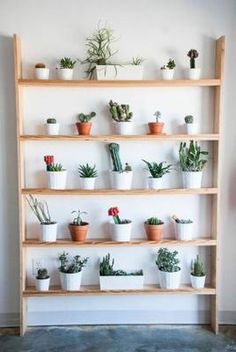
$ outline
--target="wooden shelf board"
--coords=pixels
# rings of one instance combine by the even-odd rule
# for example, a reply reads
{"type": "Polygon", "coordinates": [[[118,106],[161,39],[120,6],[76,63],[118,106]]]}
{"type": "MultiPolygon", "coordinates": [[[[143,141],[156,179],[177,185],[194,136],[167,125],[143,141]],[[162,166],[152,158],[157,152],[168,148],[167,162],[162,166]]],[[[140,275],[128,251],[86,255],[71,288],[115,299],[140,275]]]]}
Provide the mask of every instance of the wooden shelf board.
{"type": "Polygon", "coordinates": [[[23,86],[43,86],[48,87],[52,86],[73,87],[135,87],[186,87],[193,86],[191,87],[202,86],[210,87],[213,86],[220,86],[222,80],[218,79],[213,79],[209,79],[191,80],[183,79],[166,81],[168,80],[102,80],[51,80],[23,79],[18,79],[18,85],[23,86]]]}
{"type": "Polygon", "coordinates": [[[139,135],[92,135],[88,136],[78,135],[54,135],[32,134],[22,135],[20,137],[20,141],[33,140],[61,140],[94,141],[99,141],[122,140],[139,140],[146,141],[154,140],[175,141],[189,140],[210,141],[219,141],[219,134],[198,134],[194,135],[180,134],[175,134],[151,135],[147,134],[139,135]]]}
{"type": "Polygon", "coordinates": [[[32,239],[28,239],[23,242],[23,247],[45,247],[76,246],[80,246],[84,247],[89,246],[216,246],[217,243],[215,239],[209,238],[201,238],[197,239],[184,241],[172,239],[165,239],[158,241],[152,241],[141,239],[132,240],[128,242],[120,242],[114,241],[107,239],[95,239],[87,240],[83,242],[78,242],[67,239],[61,239],[54,242],[43,242],[39,240],[32,239]]]}
{"type": "Polygon", "coordinates": [[[143,289],[137,290],[100,290],[99,286],[94,286],[81,286],[81,290],[75,291],[67,291],[63,290],[59,287],[50,287],[49,291],[37,291],[35,287],[27,287],[23,292],[23,297],[32,297],[36,296],[40,297],[54,295],[62,296],[66,295],[70,296],[71,295],[114,295],[121,294],[125,295],[130,294],[187,294],[210,295],[215,295],[216,293],[215,288],[207,287],[200,289],[194,289],[188,285],[183,285],[177,289],[162,289],[157,285],[145,285],[143,289]]]}
{"type": "Polygon", "coordinates": [[[106,189],[85,190],[81,189],[65,189],[61,190],[59,189],[37,188],[22,188],[22,194],[31,194],[54,195],[173,195],[177,194],[182,195],[187,194],[185,195],[198,194],[217,194],[217,188],[207,188],[185,189],[181,188],[161,189],[157,190],[147,189],[132,189],[128,190],[106,189]]]}

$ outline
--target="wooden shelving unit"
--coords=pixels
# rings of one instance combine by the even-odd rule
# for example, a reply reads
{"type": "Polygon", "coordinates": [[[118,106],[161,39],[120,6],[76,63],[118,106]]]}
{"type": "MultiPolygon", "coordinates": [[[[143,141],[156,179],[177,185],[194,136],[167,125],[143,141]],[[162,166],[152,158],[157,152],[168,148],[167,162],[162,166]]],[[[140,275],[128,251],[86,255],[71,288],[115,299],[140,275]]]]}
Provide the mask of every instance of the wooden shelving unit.
{"type": "Polygon", "coordinates": [[[219,166],[221,106],[221,100],[224,60],[225,36],[216,40],[216,57],[215,78],[196,80],[174,80],[170,81],[156,80],[128,81],[107,81],[75,80],[71,81],[22,79],[22,67],[20,41],[18,36],[14,34],[14,50],[17,128],[18,156],[18,185],[19,207],[19,230],[20,264],[20,327],[22,336],[27,328],[27,298],[32,297],[85,295],[154,294],[186,294],[211,295],[211,325],[214,332],[218,333],[218,268],[219,204],[220,200],[219,187],[219,166]],[[212,133],[192,135],[174,134],[165,134],[160,136],[142,135],[119,136],[115,135],[97,135],[89,136],[67,135],[50,136],[46,135],[25,135],[23,126],[24,118],[23,113],[22,90],[28,87],[70,87],[85,87],[89,88],[98,87],[102,88],[111,87],[177,87],[213,87],[215,94],[215,100],[214,125],[212,133]],[[103,142],[113,140],[142,141],[179,141],[188,139],[213,142],[213,184],[212,188],[190,189],[162,189],[158,190],[142,189],[134,189],[126,191],[109,189],[98,189],[91,191],[76,189],[56,190],[41,188],[25,188],[24,161],[24,152],[23,143],[30,141],[99,141],[103,142]],[[26,194],[39,194],[55,196],[66,195],[103,195],[134,195],[174,195],[208,195],[212,197],[212,208],[211,231],[212,235],[206,238],[199,238],[189,241],[180,241],[172,239],[166,239],[158,242],[139,239],[128,242],[115,242],[104,239],[94,239],[81,243],[65,240],[58,240],[54,243],[47,243],[32,239],[27,239],[25,227],[25,203],[24,199],[26,194]],[[26,259],[27,251],[32,247],[41,247],[45,248],[69,246],[159,246],[161,245],[170,246],[205,246],[211,248],[211,279],[210,286],[200,290],[196,290],[186,284],[175,290],[164,290],[155,285],[148,285],[142,290],[101,291],[98,286],[83,286],[80,291],[67,292],[58,287],[52,287],[46,292],[40,292],[31,287],[26,287],[26,259]]]}

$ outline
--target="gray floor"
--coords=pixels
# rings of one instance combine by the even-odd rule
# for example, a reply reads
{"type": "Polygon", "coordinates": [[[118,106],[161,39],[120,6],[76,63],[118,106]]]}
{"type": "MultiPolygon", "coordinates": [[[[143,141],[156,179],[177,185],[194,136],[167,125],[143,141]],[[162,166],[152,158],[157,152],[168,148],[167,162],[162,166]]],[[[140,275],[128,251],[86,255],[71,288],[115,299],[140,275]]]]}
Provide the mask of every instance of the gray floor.
{"type": "Polygon", "coordinates": [[[60,352],[64,351],[73,352],[172,352],[196,352],[200,351],[207,352],[225,352],[236,351],[236,327],[222,327],[220,333],[217,337],[209,330],[205,327],[187,326],[164,326],[166,327],[154,326],[97,326],[93,327],[73,327],[67,328],[61,327],[39,328],[34,328],[27,332],[24,338],[14,335],[16,331],[9,329],[5,330],[0,330],[0,352],[60,352]]]}

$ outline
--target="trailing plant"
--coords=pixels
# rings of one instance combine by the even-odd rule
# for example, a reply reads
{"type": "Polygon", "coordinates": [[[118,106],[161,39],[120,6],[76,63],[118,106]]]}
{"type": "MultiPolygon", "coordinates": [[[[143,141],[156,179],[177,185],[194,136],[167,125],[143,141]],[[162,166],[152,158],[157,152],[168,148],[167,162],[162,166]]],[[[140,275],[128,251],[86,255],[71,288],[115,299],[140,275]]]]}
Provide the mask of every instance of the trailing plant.
{"type": "Polygon", "coordinates": [[[109,110],[112,116],[112,119],[118,122],[127,122],[131,121],[133,114],[134,113],[130,112],[130,106],[127,104],[123,104],[119,105],[119,104],[110,100],[109,105],[110,106],[109,110]]]}
{"type": "Polygon", "coordinates": [[[38,68],[46,68],[46,65],[43,63],[37,63],[35,66],[36,70],[38,68]]]}
{"type": "Polygon", "coordinates": [[[88,114],[80,113],[78,116],[80,122],[85,123],[89,122],[92,118],[96,116],[96,113],[94,112],[92,112],[88,114]]]}
{"type": "Polygon", "coordinates": [[[30,194],[28,198],[27,196],[26,199],[31,209],[37,218],[41,225],[42,224],[54,224],[57,222],[52,221],[51,218],[47,202],[45,201],[39,201],[30,194]]]}
{"type": "Polygon", "coordinates": [[[201,277],[206,275],[206,273],[204,269],[204,266],[201,260],[200,259],[199,255],[197,255],[196,258],[192,264],[192,270],[191,275],[198,277],[201,277]]]}
{"type": "Polygon", "coordinates": [[[119,150],[119,144],[115,143],[110,143],[108,146],[109,150],[113,165],[113,171],[118,172],[127,172],[132,171],[132,170],[131,166],[127,163],[125,163],[125,167],[124,170],[120,159],[119,150]]]}
{"type": "Polygon", "coordinates": [[[76,61],[72,61],[72,59],[68,57],[65,57],[61,59],[60,62],[60,69],[73,69],[76,63],[76,61]]]}
{"type": "Polygon", "coordinates": [[[62,165],[58,163],[54,163],[54,156],[50,155],[46,155],[45,157],[44,155],[44,161],[46,164],[46,170],[48,171],[52,171],[56,172],[65,171],[65,170],[62,165]]]}
{"type": "Polygon", "coordinates": [[[79,176],[82,178],[93,178],[97,177],[97,173],[96,166],[90,166],[88,163],[84,165],[79,165],[79,176]]]}
{"type": "Polygon", "coordinates": [[[108,211],[108,215],[113,217],[113,220],[115,224],[126,224],[131,223],[131,220],[125,219],[121,220],[118,214],[119,214],[119,210],[118,207],[110,207],[108,211]]]}
{"type": "Polygon", "coordinates": [[[160,178],[164,176],[165,174],[170,173],[171,169],[172,171],[172,166],[171,164],[164,166],[167,163],[164,161],[159,164],[155,162],[149,162],[143,159],[142,158],[143,163],[144,161],[148,167],[148,169],[151,175],[151,177],[156,178],[160,178]]]}
{"type": "Polygon", "coordinates": [[[191,115],[187,115],[187,117],[186,115],[184,119],[186,124],[192,124],[194,121],[194,117],[191,115]]]}
{"type": "Polygon", "coordinates": [[[190,219],[181,219],[176,216],[177,215],[172,215],[172,218],[176,223],[181,224],[190,224],[194,222],[190,219]]]}
{"type": "Polygon", "coordinates": [[[176,66],[174,59],[172,59],[170,58],[167,64],[161,67],[161,70],[170,69],[174,69],[176,66]]]}
{"type": "Polygon", "coordinates": [[[145,224],[150,225],[161,225],[165,223],[161,220],[155,217],[150,217],[152,218],[148,218],[145,222],[145,224]]]}
{"type": "Polygon", "coordinates": [[[202,151],[197,141],[190,141],[188,147],[186,143],[187,142],[181,142],[179,150],[179,156],[180,164],[182,171],[187,172],[198,172],[202,171],[204,167],[207,162],[207,160],[202,158],[203,155],[208,155],[208,151],[202,151]]]}
{"type": "Polygon", "coordinates": [[[157,255],[156,264],[157,265],[159,270],[165,272],[176,272],[180,270],[180,268],[178,265],[180,261],[179,260],[177,257],[178,253],[177,251],[173,251],[173,252],[170,251],[166,248],[160,248],[158,251],[157,255]]]}
{"type": "Polygon", "coordinates": [[[48,118],[47,120],[47,124],[56,124],[57,122],[58,121],[54,118],[48,118]]]}
{"type": "Polygon", "coordinates": [[[78,210],[74,210],[70,213],[72,214],[76,214],[77,215],[73,218],[72,223],[73,225],[80,226],[84,224],[83,219],[82,221],[82,216],[83,214],[87,214],[87,212],[82,211],[81,212],[79,208],[78,210]]]}
{"type": "Polygon", "coordinates": [[[48,279],[50,277],[46,268],[41,268],[43,269],[38,269],[36,278],[40,280],[48,279]]]}
{"type": "Polygon", "coordinates": [[[60,254],[58,258],[60,262],[60,267],[58,268],[60,272],[69,274],[81,272],[82,268],[86,266],[87,263],[89,258],[87,257],[83,258],[79,255],[74,256],[73,258],[69,258],[69,254],[64,251],[60,254]]]}
{"type": "Polygon", "coordinates": [[[190,68],[193,69],[195,68],[195,59],[198,58],[199,54],[197,50],[195,49],[191,49],[187,54],[187,55],[190,59],[190,68]]]}
{"type": "Polygon", "coordinates": [[[133,272],[128,272],[121,270],[114,270],[114,259],[111,259],[110,254],[109,252],[106,256],[104,256],[100,262],[99,269],[100,267],[100,276],[143,276],[143,271],[141,270],[133,272]]]}
{"type": "Polygon", "coordinates": [[[161,118],[161,112],[159,111],[157,111],[152,115],[155,116],[156,120],[157,124],[161,118]]]}
{"type": "Polygon", "coordinates": [[[139,56],[135,57],[133,57],[131,63],[133,65],[137,66],[141,65],[144,61],[144,58],[143,58],[139,56]]]}

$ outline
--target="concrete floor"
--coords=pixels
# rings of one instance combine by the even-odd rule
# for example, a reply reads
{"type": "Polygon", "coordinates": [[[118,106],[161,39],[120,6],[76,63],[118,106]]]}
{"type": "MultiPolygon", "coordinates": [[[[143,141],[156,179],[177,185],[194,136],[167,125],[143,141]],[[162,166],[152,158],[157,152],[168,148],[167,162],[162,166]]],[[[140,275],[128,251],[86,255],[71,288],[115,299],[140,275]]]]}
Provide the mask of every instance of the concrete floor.
{"type": "Polygon", "coordinates": [[[219,335],[215,336],[211,331],[204,327],[188,326],[95,326],[91,327],[72,327],[68,328],[62,327],[38,328],[33,328],[28,331],[24,338],[16,336],[16,331],[12,329],[0,329],[0,352],[98,352],[196,352],[200,351],[207,352],[224,352],[236,351],[236,327],[230,326],[226,327],[222,327],[219,335]]]}

